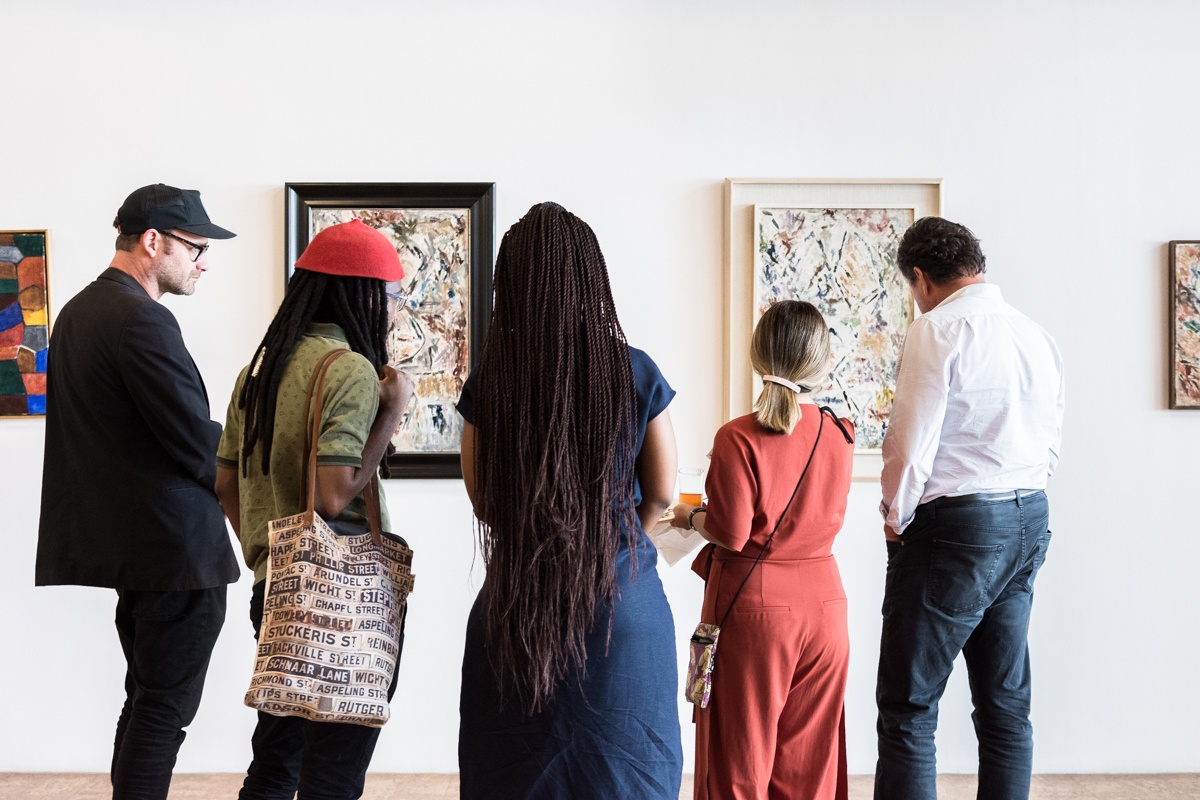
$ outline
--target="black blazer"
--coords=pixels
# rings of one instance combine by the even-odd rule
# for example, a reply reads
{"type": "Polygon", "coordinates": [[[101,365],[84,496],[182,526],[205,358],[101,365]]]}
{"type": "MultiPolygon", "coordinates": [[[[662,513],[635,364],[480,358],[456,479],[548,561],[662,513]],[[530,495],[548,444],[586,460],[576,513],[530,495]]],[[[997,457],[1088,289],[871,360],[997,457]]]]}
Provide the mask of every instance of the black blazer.
{"type": "Polygon", "coordinates": [[[49,348],[45,452],[36,572],[36,585],[71,584],[154,591],[210,588],[236,581],[240,571],[214,490],[215,456],[222,425],[212,420],[205,388],[171,311],[151,298],[131,276],[111,267],[69,301],[57,317],[49,348]]]}

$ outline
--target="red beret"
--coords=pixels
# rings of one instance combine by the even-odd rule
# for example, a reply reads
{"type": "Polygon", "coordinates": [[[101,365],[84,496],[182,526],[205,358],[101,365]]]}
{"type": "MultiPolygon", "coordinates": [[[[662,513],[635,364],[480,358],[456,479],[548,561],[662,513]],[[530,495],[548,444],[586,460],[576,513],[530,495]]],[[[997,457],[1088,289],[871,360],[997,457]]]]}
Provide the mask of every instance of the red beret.
{"type": "Polygon", "coordinates": [[[385,235],[359,220],[355,219],[322,230],[314,236],[296,262],[294,267],[310,271],[340,276],[373,278],[385,281],[397,281],[405,276],[395,247],[385,235]]]}

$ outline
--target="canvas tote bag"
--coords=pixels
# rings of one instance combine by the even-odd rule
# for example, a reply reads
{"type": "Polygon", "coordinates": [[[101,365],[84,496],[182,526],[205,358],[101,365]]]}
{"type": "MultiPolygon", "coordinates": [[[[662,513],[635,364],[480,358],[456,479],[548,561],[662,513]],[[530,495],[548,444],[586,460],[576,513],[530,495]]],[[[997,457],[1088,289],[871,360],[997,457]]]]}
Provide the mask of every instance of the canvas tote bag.
{"type": "Polygon", "coordinates": [[[321,430],[323,385],[326,371],[337,358],[350,351],[344,349],[329,353],[318,365],[309,383],[308,394],[312,417],[303,497],[304,512],[269,523],[269,557],[263,616],[253,674],[245,700],[246,705],[273,715],[381,727],[391,716],[387,693],[398,660],[407,596],[413,587],[412,552],[402,538],[382,531],[377,475],[364,490],[370,531],[354,535],[338,536],[314,510],[317,446],[321,430]]]}

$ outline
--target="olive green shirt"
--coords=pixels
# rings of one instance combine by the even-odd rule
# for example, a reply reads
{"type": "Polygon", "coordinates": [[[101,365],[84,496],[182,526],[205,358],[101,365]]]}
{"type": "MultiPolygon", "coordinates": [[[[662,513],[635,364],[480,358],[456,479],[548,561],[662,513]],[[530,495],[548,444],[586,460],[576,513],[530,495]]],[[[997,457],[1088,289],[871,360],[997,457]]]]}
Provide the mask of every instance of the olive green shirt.
{"type": "MultiPolygon", "coordinates": [[[[217,452],[217,464],[239,470],[240,536],[245,562],[254,571],[256,583],[266,578],[268,559],[268,522],[302,512],[301,492],[305,477],[302,473],[311,419],[306,400],[309,380],[321,358],[330,351],[349,347],[343,330],[334,324],[314,323],[309,326],[286,363],[277,396],[274,428],[268,472],[263,474],[259,446],[246,456],[248,475],[241,472],[244,413],[237,401],[250,367],[244,368],[238,377],[228,409],[226,425],[217,452]]],[[[359,353],[349,353],[338,358],[328,369],[324,383],[322,421],[317,452],[317,465],[361,467],[361,456],[379,406],[379,378],[372,364],[359,353]]],[[[336,520],[366,524],[366,508],[361,494],[344,509],[336,520]]],[[[384,529],[389,527],[387,508],[381,485],[380,497],[384,529]]]]}

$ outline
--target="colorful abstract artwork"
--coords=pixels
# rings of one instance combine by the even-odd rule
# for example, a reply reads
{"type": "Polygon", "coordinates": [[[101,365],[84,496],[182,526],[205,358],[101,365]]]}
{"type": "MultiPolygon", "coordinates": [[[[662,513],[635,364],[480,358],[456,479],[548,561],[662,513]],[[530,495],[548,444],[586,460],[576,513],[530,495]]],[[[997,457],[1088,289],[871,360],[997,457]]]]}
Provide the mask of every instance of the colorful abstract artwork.
{"type": "Polygon", "coordinates": [[[393,440],[399,453],[459,452],[463,423],[454,408],[467,375],[470,310],[470,209],[366,209],[313,209],[310,214],[310,237],[327,227],[357,218],[388,236],[396,247],[405,272],[401,293],[404,297],[395,313],[388,339],[389,364],[407,373],[414,382],[416,401],[393,440]]]}
{"type": "Polygon", "coordinates": [[[46,370],[49,338],[47,231],[0,231],[0,417],[23,417],[44,415],[46,407],[46,370]]]}
{"type": "Polygon", "coordinates": [[[1170,245],[1170,286],[1172,305],[1171,334],[1171,369],[1170,408],[1200,409],[1200,241],[1172,241],[1170,245]]]}
{"type": "Polygon", "coordinates": [[[456,410],[461,391],[484,341],[492,310],[493,206],[494,183],[290,183],[285,186],[286,224],[285,266],[288,273],[315,233],[336,224],[358,219],[386,235],[396,249],[405,272],[397,305],[393,305],[388,336],[388,363],[413,379],[415,395],[393,440],[395,452],[386,459],[392,478],[462,478],[460,454],[463,423],[456,410]]]}
{"type": "Polygon", "coordinates": [[[773,303],[788,299],[806,300],[818,308],[829,323],[834,358],[827,387],[817,391],[815,401],[854,421],[858,450],[871,451],[881,447],[894,394],[896,373],[906,332],[914,317],[912,296],[895,262],[899,241],[914,219],[913,208],[814,208],[755,206],[754,321],[773,303]]]}

